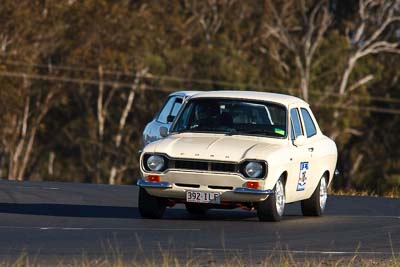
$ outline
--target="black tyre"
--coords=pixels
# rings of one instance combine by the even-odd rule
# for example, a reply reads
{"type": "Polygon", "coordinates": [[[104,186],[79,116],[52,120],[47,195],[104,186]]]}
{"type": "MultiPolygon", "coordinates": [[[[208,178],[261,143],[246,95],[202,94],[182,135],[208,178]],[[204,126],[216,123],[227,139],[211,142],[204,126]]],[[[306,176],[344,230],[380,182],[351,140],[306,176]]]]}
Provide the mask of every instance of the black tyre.
{"type": "Polygon", "coordinates": [[[185,203],[185,205],[187,212],[193,215],[205,215],[207,213],[208,209],[205,205],[193,203],[185,203]]]}
{"type": "Polygon", "coordinates": [[[267,199],[259,203],[257,211],[257,215],[260,221],[272,221],[276,222],[281,220],[284,212],[285,202],[285,194],[284,185],[281,177],[277,182],[275,186],[275,194],[269,195],[267,199]]]}
{"type": "Polygon", "coordinates": [[[317,187],[312,195],[309,199],[303,200],[302,199],[301,204],[302,214],[305,216],[321,216],[325,210],[327,198],[327,180],[325,176],[323,176],[320,181],[317,187]]]}
{"type": "Polygon", "coordinates": [[[163,215],[165,211],[167,202],[166,199],[150,195],[144,188],[140,188],[139,191],[139,212],[141,216],[147,218],[158,219],[162,218],[163,215]]]}

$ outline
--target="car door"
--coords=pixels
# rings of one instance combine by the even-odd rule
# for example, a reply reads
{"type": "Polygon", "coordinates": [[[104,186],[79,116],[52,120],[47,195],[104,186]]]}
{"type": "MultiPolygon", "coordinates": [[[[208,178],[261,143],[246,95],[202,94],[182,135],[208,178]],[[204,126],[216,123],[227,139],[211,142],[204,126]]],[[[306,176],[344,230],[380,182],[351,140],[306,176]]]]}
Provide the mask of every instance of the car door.
{"type": "Polygon", "coordinates": [[[306,144],[299,146],[294,145],[294,140],[301,135],[305,135],[302,120],[300,114],[300,106],[290,106],[290,127],[291,135],[290,133],[291,144],[289,144],[291,147],[291,163],[289,168],[288,177],[286,184],[286,194],[287,202],[297,201],[304,198],[307,185],[307,181],[309,174],[310,168],[311,154],[306,144]]]}
{"type": "Polygon", "coordinates": [[[308,187],[306,187],[304,192],[306,196],[310,196],[314,191],[321,177],[322,173],[318,173],[319,170],[318,165],[318,153],[320,149],[319,142],[319,136],[317,130],[316,123],[313,119],[311,115],[311,111],[305,107],[301,107],[300,110],[301,117],[303,124],[304,129],[304,133],[307,139],[305,146],[310,154],[308,179],[309,179],[308,187]]]}

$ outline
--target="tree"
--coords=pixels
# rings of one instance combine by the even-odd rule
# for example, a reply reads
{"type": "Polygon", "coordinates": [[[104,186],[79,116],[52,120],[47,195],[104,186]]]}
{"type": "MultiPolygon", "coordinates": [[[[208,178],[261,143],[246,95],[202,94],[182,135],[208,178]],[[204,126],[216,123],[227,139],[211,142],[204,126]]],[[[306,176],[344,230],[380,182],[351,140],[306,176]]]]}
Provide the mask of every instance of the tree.
{"type": "MultiPolygon", "coordinates": [[[[295,66],[299,76],[301,93],[303,98],[308,102],[309,94],[310,81],[312,73],[312,66],[316,52],[320,46],[327,31],[332,21],[332,17],[328,8],[328,1],[316,1],[316,3],[306,3],[306,1],[285,1],[278,10],[276,3],[269,0],[266,3],[266,9],[272,15],[270,19],[266,19],[263,25],[265,29],[264,35],[266,39],[272,38],[284,46],[293,56],[295,66]]],[[[286,72],[291,64],[289,62],[285,62],[281,55],[282,51],[281,47],[271,46],[270,53],[272,57],[286,72]]]]}
{"type": "Polygon", "coordinates": [[[391,53],[400,53],[400,45],[399,41],[390,41],[391,36],[388,32],[393,24],[400,21],[400,16],[397,14],[400,3],[400,1],[368,0],[359,0],[358,16],[359,15],[357,23],[351,27],[348,31],[347,39],[350,50],[347,60],[346,67],[343,72],[338,90],[341,95],[350,92],[367,83],[373,79],[373,75],[369,74],[356,81],[350,86],[348,85],[351,74],[359,61],[363,58],[370,55],[386,52],[391,53]]]}
{"type": "MultiPolygon", "coordinates": [[[[45,117],[52,106],[59,91],[58,87],[51,83],[48,89],[40,88],[41,84],[32,79],[32,69],[28,68],[21,72],[15,70],[15,66],[8,67],[3,64],[1,69],[2,85],[1,89],[2,93],[3,103],[1,138],[3,145],[3,162],[7,162],[8,168],[7,175],[9,179],[25,179],[27,169],[30,164],[38,131],[45,117]]],[[[12,61],[15,57],[23,58],[27,61],[36,61],[51,54],[59,43],[60,23],[49,18],[47,6],[36,2],[16,3],[12,1],[7,1],[0,6],[0,16],[6,20],[0,32],[0,39],[1,45],[0,54],[4,59],[12,61]],[[49,27],[53,31],[48,31],[49,27]]]]}

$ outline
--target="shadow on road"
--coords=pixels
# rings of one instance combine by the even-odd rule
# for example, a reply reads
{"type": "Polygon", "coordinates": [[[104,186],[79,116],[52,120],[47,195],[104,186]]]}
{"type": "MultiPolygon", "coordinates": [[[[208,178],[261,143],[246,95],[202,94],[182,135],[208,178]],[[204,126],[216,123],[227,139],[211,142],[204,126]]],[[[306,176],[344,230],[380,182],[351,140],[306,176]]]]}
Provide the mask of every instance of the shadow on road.
{"type": "MultiPolygon", "coordinates": [[[[72,217],[95,218],[118,218],[122,219],[126,218],[131,219],[143,219],[140,215],[137,207],[102,206],[98,205],[66,204],[44,203],[29,204],[27,203],[0,203],[0,213],[49,216],[72,217]]],[[[191,215],[181,208],[166,209],[163,219],[168,220],[206,220],[229,221],[237,221],[256,220],[256,213],[247,211],[237,210],[210,210],[206,216],[201,216],[191,215]]],[[[298,218],[298,216],[286,216],[286,220],[298,218]]]]}
{"type": "MultiPolygon", "coordinates": [[[[141,219],[138,208],[134,207],[105,206],[95,205],[69,204],[41,203],[0,203],[0,213],[20,214],[31,215],[55,216],[66,217],[81,217],[104,218],[122,218],[141,219]]],[[[211,217],[215,219],[230,220],[239,220],[254,217],[255,213],[236,210],[238,211],[209,211],[209,216],[195,216],[188,214],[184,209],[175,208],[171,209],[167,209],[163,218],[172,220],[177,219],[183,220],[186,219],[193,219],[200,220],[208,218],[206,217],[211,217]]]]}
{"type": "Polygon", "coordinates": [[[106,218],[140,218],[139,210],[135,207],[124,207],[106,206],[92,205],[70,204],[52,204],[54,203],[44,204],[40,203],[36,204],[0,203],[0,213],[24,214],[31,215],[61,216],[66,217],[83,217],[106,218]]]}

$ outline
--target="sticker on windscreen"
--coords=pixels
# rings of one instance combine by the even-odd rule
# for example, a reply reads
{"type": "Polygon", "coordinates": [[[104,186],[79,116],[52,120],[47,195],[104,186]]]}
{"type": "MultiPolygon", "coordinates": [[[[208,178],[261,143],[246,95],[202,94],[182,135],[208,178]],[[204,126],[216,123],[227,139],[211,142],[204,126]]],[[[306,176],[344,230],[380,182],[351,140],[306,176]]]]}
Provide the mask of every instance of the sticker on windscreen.
{"type": "Polygon", "coordinates": [[[300,169],[299,178],[297,186],[297,191],[301,191],[305,190],[306,183],[308,170],[309,170],[309,163],[307,162],[301,162],[300,165],[300,169]]]}
{"type": "Polygon", "coordinates": [[[277,128],[274,128],[274,132],[277,134],[284,136],[285,135],[285,131],[281,129],[277,128]]]}

